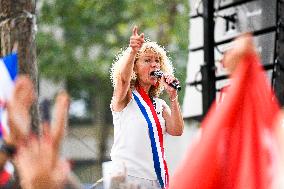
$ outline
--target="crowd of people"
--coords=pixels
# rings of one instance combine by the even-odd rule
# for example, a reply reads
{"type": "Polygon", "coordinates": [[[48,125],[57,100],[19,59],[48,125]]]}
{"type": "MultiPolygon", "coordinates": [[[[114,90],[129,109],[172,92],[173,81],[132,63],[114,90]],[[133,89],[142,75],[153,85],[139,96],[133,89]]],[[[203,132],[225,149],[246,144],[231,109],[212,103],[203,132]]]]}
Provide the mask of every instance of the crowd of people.
{"type": "MultiPolygon", "coordinates": [[[[174,77],[174,69],[165,49],[156,43],[145,39],[144,33],[139,34],[138,27],[134,26],[130,38],[129,47],[122,51],[112,66],[111,75],[113,86],[113,97],[110,105],[113,117],[114,131],[114,141],[110,156],[113,164],[110,188],[145,188],[155,189],[172,187],[168,169],[164,147],[164,138],[166,134],[177,136],[182,135],[184,126],[183,118],[178,99],[178,91],[169,84],[173,82],[179,83],[178,79],[174,77]],[[164,90],[168,98],[169,105],[159,97],[164,90]],[[155,77],[152,73],[159,70],[164,73],[161,78],[155,77]],[[121,167],[123,167],[123,172],[121,175],[121,167]]],[[[77,188],[82,187],[71,174],[68,163],[59,156],[60,148],[68,118],[69,97],[66,92],[59,93],[55,102],[55,118],[50,125],[45,123],[39,127],[43,130],[38,136],[30,130],[31,120],[29,112],[35,99],[34,87],[28,76],[18,76],[12,95],[7,104],[8,118],[10,133],[4,137],[0,150],[0,188],[46,189],[77,188]],[[15,170],[8,167],[11,162],[15,165],[15,170]]],[[[246,34],[237,39],[233,48],[226,53],[222,62],[231,74],[236,70],[242,59],[247,53],[255,53],[251,35],[246,34]]],[[[278,138],[279,144],[283,144],[283,129],[278,127],[278,138]]],[[[179,178],[175,176],[175,183],[179,182],[179,178]]],[[[276,124],[281,125],[280,121],[276,124]]],[[[281,153],[284,153],[284,148],[281,153]]]]}
{"type": "MultiPolygon", "coordinates": [[[[0,165],[4,165],[12,161],[16,168],[14,172],[10,174],[8,178],[1,183],[1,188],[7,188],[39,189],[80,188],[80,185],[70,173],[70,169],[67,162],[60,158],[59,153],[61,142],[63,138],[66,124],[67,124],[69,104],[69,98],[67,92],[60,92],[56,98],[55,107],[55,117],[53,123],[50,125],[42,125],[41,128],[43,128],[42,132],[39,136],[32,132],[30,128],[31,120],[29,112],[35,98],[34,88],[32,82],[28,76],[19,76],[16,81],[13,93],[7,104],[8,120],[10,130],[9,134],[5,135],[0,154],[5,158],[0,158],[0,165]]],[[[5,166],[1,166],[2,170],[4,171],[5,166]]]]}

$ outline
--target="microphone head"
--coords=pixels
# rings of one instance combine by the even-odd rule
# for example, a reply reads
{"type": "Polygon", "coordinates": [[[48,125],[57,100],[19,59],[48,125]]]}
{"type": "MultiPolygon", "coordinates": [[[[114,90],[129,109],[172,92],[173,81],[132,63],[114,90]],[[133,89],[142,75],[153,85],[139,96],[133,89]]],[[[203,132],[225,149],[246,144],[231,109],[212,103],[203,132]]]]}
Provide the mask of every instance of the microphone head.
{"type": "Polygon", "coordinates": [[[161,78],[163,76],[163,72],[160,70],[156,70],[158,71],[152,71],[150,74],[150,76],[153,76],[157,78],[161,78]]]}

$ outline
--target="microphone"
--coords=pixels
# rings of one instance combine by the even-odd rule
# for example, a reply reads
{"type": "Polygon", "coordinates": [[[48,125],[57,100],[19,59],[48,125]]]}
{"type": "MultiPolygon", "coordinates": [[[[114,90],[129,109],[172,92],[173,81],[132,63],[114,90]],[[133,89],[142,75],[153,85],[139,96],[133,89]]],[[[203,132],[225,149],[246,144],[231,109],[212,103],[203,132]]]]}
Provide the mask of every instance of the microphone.
{"type": "MultiPolygon", "coordinates": [[[[152,71],[150,74],[150,76],[153,76],[157,78],[160,78],[165,74],[160,70],[156,71],[152,71]]],[[[170,86],[179,91],[181,90],[181,86],[179,85],[177,81],[173,81],[173,82],[169,84],[170,86]]]]}

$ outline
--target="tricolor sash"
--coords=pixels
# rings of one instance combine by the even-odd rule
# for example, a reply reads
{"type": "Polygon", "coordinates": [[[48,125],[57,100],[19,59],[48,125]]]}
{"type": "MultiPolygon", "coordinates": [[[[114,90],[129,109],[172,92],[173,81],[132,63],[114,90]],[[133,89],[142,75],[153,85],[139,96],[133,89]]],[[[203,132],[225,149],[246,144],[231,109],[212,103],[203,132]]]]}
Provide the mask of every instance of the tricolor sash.
{"type": "Polygon", "coordinates": [[[7,118],[6,103],[10,96],[11,96],[14,85],[14,82],[16,78],[18,69],[17,66],[17,54],[13,53],[0,59],[0,138],[2,138],[3,134],[4,134],[9,131],[8,129],[7,122],[7,118]]]}
{"type": "Polygon", "coordinates": [[[163,188],[167,188],[169,183],[169,177],[167,164],[164,157],[163,136],[161,124],[160,123],[157,114],[151,101],[149,97],[143,89],[139,86],[138,85],[137,89],[132,92],[134,99],[137,103],[141,112],[143,115],[147,123],[148,127],[149,135],[151,146],[154,164],[154,167],[157,178],[162,189],[163,188]]]}

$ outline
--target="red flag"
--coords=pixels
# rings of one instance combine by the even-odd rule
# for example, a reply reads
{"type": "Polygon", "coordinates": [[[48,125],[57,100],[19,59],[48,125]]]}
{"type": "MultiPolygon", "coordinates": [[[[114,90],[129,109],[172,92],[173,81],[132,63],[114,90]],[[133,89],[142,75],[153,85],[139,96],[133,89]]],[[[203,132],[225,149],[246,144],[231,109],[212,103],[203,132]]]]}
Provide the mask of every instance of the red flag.
{"type": "Polygon", "coordinates": [[[216,104],[213,105],[201,126],[202,133],[200,139],[196,141],[171,179],[170,188],[173,189],[226,189],[267,189],[271,187],[273,176],[274,151],[273,147],[275,138],[273,128],[275,117],[279,111],[279,107],[272,91],[266,79],[265,73],[260,65],[258,55],[251,53],[244,56],[235,72],[233,73],[230,87],[223,102],[216,107],[216,104]]]}

